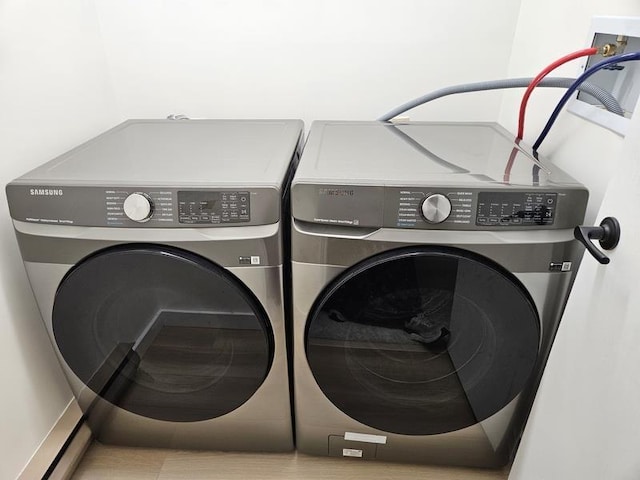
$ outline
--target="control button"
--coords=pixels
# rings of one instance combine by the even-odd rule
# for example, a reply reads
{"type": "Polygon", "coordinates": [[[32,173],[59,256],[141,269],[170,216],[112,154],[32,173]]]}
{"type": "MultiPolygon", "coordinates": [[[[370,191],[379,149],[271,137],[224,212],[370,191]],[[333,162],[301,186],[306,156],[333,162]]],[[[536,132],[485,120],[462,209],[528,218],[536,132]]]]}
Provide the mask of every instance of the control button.
{"type": "Polygon", "coordinates": [[[485,217],[478,217],[477,219],[477,223],[480,224],[486,224],[488,221],[489,220],[485,217]]]}
{"type": "Polygon", "coordinates": [[[124,201],[123,208],[125,215],[130,219],[136,222],[142,223],[148,221],[153,214],[153,203],[151,198],[147,194],[140,192],[136,192],[129,195],[124,201]]]}
{"type": "Polygon", "coordinates": [[[512,218],[512,223],[515,224],[522,224],[522,218],[514,218],[513,220],[512,218]]]}
{"type": "Polygon", "coordinates": [[[495,217],[491,217],[490,219],[489,217],[489,223],[496,224],[499,222],[499,219],[495,217]]]}
{"type": "Polygon", "coordinates": [[[441,194],[431,194],[422,202],[421,209],[422,214],[425,220],[430,223],[436,224],[444,222],[448,218],[451,213],[452,208],[451,203],[445,195],[441,194]]]}

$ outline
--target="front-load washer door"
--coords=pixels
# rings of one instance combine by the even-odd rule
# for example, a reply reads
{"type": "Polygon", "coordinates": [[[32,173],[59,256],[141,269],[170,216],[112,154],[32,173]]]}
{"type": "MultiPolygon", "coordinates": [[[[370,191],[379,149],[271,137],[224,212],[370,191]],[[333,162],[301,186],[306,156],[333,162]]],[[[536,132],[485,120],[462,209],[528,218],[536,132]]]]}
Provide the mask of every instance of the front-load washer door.
{"type": "Polygon", "coordinates": [[[216,418],[235,410],[253,395],[267,376],[273,357],[273,333],[265,311],[247,287],[225,269],[201,257],[176,248],[154,245],[125,245],[103,250],[82,260],[65,276],[56,293],[52,318],[55,340],[65,361],[78,378],[98,395],[121,408],[142,416],[160,420],[186,422],[216,418]]]}
{"type": "Polygon", "coordinates": [[[327,398],[344,413],[363,424],[386,432],[411,435],[429,435],[459,430],[477,423],[497,413],[521,392],[534,370],[540,341],[540,323],[534,303],[520,282],[512,275],[488,259],[459,249],[434,247],[416,247],[396,250],[370,257],[342,273],[318,297],[308,317],[305,334],[305,344],[308,363],[318,385],[327,398]]]}

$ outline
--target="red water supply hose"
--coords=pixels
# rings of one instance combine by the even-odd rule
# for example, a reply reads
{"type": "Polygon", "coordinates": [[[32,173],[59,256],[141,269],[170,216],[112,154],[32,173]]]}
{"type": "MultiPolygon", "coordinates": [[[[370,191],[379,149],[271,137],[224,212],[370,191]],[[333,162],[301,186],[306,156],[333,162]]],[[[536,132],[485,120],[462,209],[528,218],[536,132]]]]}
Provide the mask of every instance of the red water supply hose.
{"type": "Polygon", "coordinates": [[[532,92],[539,83],[545,77],[551,72],[560,66],[572,60],[585,56],[597,54],[599,49],[594,47],[592,48],[584,49],[569,54],[555,61],[542,70],[531,82],[527,88],[522,98],[519,113],[517,138],[522,140],[524,133],[524,124],[526,108],[528,100],[532,92]]]}

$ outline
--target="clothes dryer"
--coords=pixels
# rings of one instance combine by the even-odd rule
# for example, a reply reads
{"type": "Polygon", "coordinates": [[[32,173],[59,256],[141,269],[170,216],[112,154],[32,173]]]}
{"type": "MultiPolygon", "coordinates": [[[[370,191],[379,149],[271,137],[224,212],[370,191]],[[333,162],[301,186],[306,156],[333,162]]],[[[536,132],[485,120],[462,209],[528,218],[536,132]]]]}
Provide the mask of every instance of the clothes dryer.
{"type": "Polygon", "coordinates": [[[140,446],[204,449],[283,451],[293,449],[283,298],[284,225],[288,225],[288,185],[297,160],[303,126],[301,121],[163,120],[130,120],[11,182],[6,191],[21,254],[38,305],[61,366],[96,437],[103,442],[140,446]]]}
{"type": "Polygon", "coordinates": [[[439,463],[476,466],[500,466],[508,462],[515,448],[553,340],[582,250],[573,236],[573,228],[583,221],[589,192],[582,185],[555,167],[541,164],[535,156],[498,125],[489,123],[414,123],[394,125],[377,122],[314,122],[292,186],[292,268],[294,319],[294,379],[297,446],[302,453],[397,461],[439,463]]]}

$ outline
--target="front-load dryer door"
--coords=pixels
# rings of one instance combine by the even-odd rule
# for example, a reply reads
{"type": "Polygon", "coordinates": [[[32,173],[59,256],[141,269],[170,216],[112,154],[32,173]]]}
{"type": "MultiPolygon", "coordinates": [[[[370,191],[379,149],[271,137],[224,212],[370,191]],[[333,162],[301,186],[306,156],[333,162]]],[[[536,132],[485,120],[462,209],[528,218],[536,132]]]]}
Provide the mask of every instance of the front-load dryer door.
{"type": "Polygon", "coordinates": [[[318,385],[329,400],[344,413],[363,424],[386,432],[410,435],[429,435],[459,430],[477,423],[500,411],[522,391],[534,369],[540,341],[540,323],[534,304],[522,285],[514,276],[486,258],[459,249],[432,247],[398,249],[374,256],[345,271],[326,288],[316,301],[308,318],[304,341],[308,363],[318,385]]]}
{"type": "Polygon", "coordinates": [[[223,268],[201,257],[176,248],[154,245],[125,245],[101,251],[83,260],[68,273],[57,290],[52,317],[55,340],[66,363],[79,379],[99,396],[119,407],[142,416],[160,420],[186,422],[216,418],[234,410],[247,401],[262,384],[270,368],[273,356],[273,334],[266,313],[252,293],[238,279],[223,268]]]}

